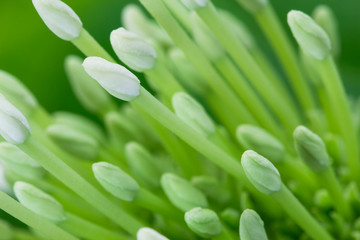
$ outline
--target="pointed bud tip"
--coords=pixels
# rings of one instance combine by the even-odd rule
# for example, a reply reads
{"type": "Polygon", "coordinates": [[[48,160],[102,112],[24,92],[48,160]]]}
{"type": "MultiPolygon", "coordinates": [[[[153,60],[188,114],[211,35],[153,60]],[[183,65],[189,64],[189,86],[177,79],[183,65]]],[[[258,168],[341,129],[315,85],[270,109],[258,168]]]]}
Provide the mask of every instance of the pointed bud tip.
{"type": "Polygon", "coordinates": [[[242,214],[240,220],[240,229],[239,227],[240,234],[240,238],[244,240],[256,240],[260,239],[262,240],[266,240],[268,239],[265,231],[264,224],[264,223],[260,217],[255,211],[250,209],[246,209],[242,214]]]}
{"type": "Polygon", "coordinates": [[[209,209],[205,209],[198,207],[190,210],[185,213],[185,221],[189,228],[194,232],[201,237],[206,238],[212,238],[217,236],[221,234],[222,230],[222,226],[219,218],[217,214],[213,211],[209,209]]]}
{"type": "Polygon", "coordinates": [[[152,228],[142,227],[144,228],[140,228],[137,233],[137,240],[170,240],[153,229],[152,228]]]}

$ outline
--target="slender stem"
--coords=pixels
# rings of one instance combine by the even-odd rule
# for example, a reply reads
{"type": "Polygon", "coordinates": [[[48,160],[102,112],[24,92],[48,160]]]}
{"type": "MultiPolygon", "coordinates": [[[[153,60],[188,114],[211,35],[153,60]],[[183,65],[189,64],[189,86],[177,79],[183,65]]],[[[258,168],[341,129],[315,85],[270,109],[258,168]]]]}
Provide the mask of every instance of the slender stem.
{"type": "Polygon", "coordinates": [[[180,2],[182,1],[166,0],[162,0],[165,4],[176,17],[181,23],[185,29],[189,32],[191,32],[191,22],[189,16],[189,12],[187,8],[180,2]]]}
{"type": "Polygon", "coordinates": [[[297,97],[301,103],[302,107],[305,111],[315,108],[315,101],[307,82],[300,68],[300,65],[296,56],[295,52],[276,15],[270,4],[269,4],[257,12],[254,16],[262,30],[270,42],[286,72],[297,97]]]}
{"type": "Polygon", "coordinates": [[[341,134],[345,144],[347,161],[350,172],[353,179],[359,181],[360,179],[360,165],[359,156],[358,141],[354,125],[351,114],[349,104],[348,106],[345,90],[338,72],[332,57],[328,56],[325,60],[318,62],[317,66],[321,75],[324,86],[330,103],[331,103],[335,118],[341,134]]]}
{"type": "Polygon", "coordinates": [[[213,5],[209,3],[205,7],[197,9],[197,13],[213,32],[218,39],[223,45],[230,55],[235,61],[257,90],[264,98],[267,103],[290,133],[293,131],[294,127],[298,125],[300,121],[299,113],[292,107],[293,105],[286,102],[277,94],[276,90],[253,58],[247,50],[243,43],[237,39],[231,31],[222,22],[213,5]]]}
{"type": "Polygon", "coordinates": [[[64,221],[58,224],[58,226],[71,233],[81,238],[92,240],[106,239],[109,240],[129,240],[133,238],[131,238],[120,234],[115,231],[110,230],[95,224],[77,216],[70,213],[66,213],[66,215],[67,219],[64,221]]]}
{"type": "Polygon", "coordinates": [[[235,240],[236,238],[232,235],[230,231],[227,227],[223,226],[221,234],[217,236],[212,238],[212,240],[235,240]]]}
{"type": "Polygon", "coordinates": [[[35,230],[41,233],[46,239],[53,240],[63,239],[66,240],[74,240],[79,239],[71,235],[47,220],[36,214],[28,209],[6,194],[0,190],[0,208],[9,214],[18,219],[35,230]]]}
{"type": "Polygon", "coordinates": [[[281,190],[271,195],[281,206],[294,221],[306,232],[313,238],[317,240],[334,240],[329,234],[316,220],[306,209],[293,194],[289,191],[287,187],[283,184],[281,190]]]}
{"type": "Polygon", "coordinates": [[[109,61],[114,62],[116,61],[108,54],[106,50],[102,48],[102,46],[84,29],[82,29],[82,30],[79,37],[73,40],[72,41],[73,44],[82,52],[87,56],[96,56],[101,57],[109,61]]]}
{"type": "Polygon", "coordinates": [[[333,201],[334,206],[340,214],[341,214],[347,219],[351,219],[352,217],[352,212],[349,205],[346,201],[343,194],[342,187],[340,183],[336,177],[332,167],[328,167],[325,171],[322,172],[317,174],[318,181],[326,188],[330,195],[333,201]]]}
{"type": "Polygon", "coordinates": [[[43,167],[86,201],[91,205],[124,229],[128,232],[134,235],[136,234],[138,229],[142,227],[142,224],[111,201],[76,172],[46,148],[38,142],[31,136],[30,136],[25,143],[19,146],[22,150],[38,162],[43,167]]]}
{"type": "Polygon", "coordinates": [[[153,16],[157,21],[167,32],[177,46],[183,51],[187,58],[195,67],[202,76],[205,79],[216,94],[218,99],[224,103],[228,109],[239,122],[256,123],[256,121],[252,115],[232,90],[227,85],[217,71],[213,67],[210,62],[202,51],[189,37],[183,29],[160,0],[139,0],[144,6],[153,16]]]}

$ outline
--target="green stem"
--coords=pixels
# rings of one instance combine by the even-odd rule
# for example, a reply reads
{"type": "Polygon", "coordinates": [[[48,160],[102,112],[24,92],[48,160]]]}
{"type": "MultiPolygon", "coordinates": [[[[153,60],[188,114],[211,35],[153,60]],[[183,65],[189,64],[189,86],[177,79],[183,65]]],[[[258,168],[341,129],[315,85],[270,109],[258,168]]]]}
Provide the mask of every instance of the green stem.
{"type": "Polygon", "coordinates": [[[66,215],[67,219],[64,221],[58,224],[58,226],[71,233],[81,238],[92,240],[106,239],[109,240],[129,240],[132,238],[116,233],[116,231],[109,230],[103,227],[97,225],[84,219],[70,213],[66,213],[66,215]]]}
{"type": "Polygon", "coordinates": [[[277,94],[276,90],[246,48],[222,22],[216,11],[214,6],[210,3],[207,6],[197,9],[198,14],[204,22],[205,22],[225,48],[230,55],[235,61],[257,90],[263,97],[282,123],[287,129],[290,134],[293,131],[294,127],[298,125],[300,121],[299,113],[292,107],[293,105],[286,102],[277,94]]]}
{"type": "Polygon", "coordinates": [[[305,111],[315,108],[315,101],[305,78],[300,68],[300,65],[297,58],[294,50],[291,45],[289,40],[282,27],[275,13],[270,4],[269,4],[253,15],[263,31],[270,42],[286,72],[297,97],[301,103],[302,107],[305,111]]]}
{"type": "Polygon", "coordinates": [[[48,240],[56,240],[60,239],[67,240],[74,240],[79,239],[71,235],[55,225],[31,211],[0,190],[0,208],[6,212],[24,223],[40,233],[48,240]]]}
{"type": "Polygon", "coordinates": [[[343,194],[342,187],[340,183],[336,177],[332,167],[328,167],[325,171],[322,172],[317,174],[318,181],[326,188],[331,197],[333,201],[334,206],[340,214],[341,214],[347,219],[351,219],[352,217],[352,212],[349,205],[348,204],[345,199],[343,194]]]}
{"type": "Polygon", "coordinates": [[[227,85],[219,74],[213,67],[211,63],[199,47],[194,43],[160,0],[139,0],[144,6],[153,16],[157,21],[167,32],[177,46],[183,51],[187,58],[195,67],[202,76],[205,79],[221,101],[239,122],[256,123],[256,121],[252,115],[239,99],[238,99],[236,95],[227,85]]]}
{"type": "Polygon", "coordinates": [[[354,125],[351,114],[349,104],[348,106],[345,90],[338,72],[332,57],[328,56],[325,60],[318,62],[317,66],[321,75],[323,83],[325,87],[326,92],[332,107],[336,121],[345,144],[347,161],[350,172],[353,180],[360,181],[360,165],[359,156],[358,141],[354,125]]]}
{"type": "Polygon", "coordinates": [[[281,190],[271,195],[281,206],[294,221],[306,232],[313,238],[317,240],[334,240],[326,231],[306,209],[299,201],[287,188],[283,183],[281,190]]]}
{"type": "Polygon", "coordinates": [[[82,29],[82,30],[79,37],[71,41],[77,48],[87,56],[96,56],[101,57],[111,62],[116,62],[96,40],[84,29],[82,29]]]}
{"type": "Polygon", "coordinates": [[[191,32],[191,22],[189,16],[189,12],[187,8],[180,2],[182,1],[166,0],[162,0],[165,4],[175,16],[181,23],[185,29],[189,32],[191,32]]]}
{"type": "Polygon", "coordinates": [[[60,159],[38,142],[31,136],[30,136],[26,142],[19,146],[22,150],[38,162],[45,169],[57,178],[91,205],[125,230],[131,234],[136,235],[138,229],[142,227],[142,224],[111,201],[94,187],[60,159]]]}

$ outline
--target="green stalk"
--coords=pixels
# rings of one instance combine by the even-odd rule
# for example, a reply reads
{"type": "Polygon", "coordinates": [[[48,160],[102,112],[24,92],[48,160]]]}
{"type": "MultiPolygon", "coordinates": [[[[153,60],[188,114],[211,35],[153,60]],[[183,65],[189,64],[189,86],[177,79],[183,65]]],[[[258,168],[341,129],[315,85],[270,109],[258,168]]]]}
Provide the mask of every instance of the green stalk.
{"type": "Polygon", "coordinates": [[[201,19],[205,22],[225,48],[230,55],[235,61],[257,90],[263,97],[282,123],[289,133],[298,125],[299,125],[300,119],[298,112],[289,104],[285,101],[276,93],[276,89],[274,87],[269,81],[264,73],[242,43],[235,37],[229,29],[224,26],[213,5],[210,3],[203,7],[198,9],[197,12],[201,19]]]}
{"type": "Polygon", "coordinates": [[[300,65],[294,50],[279,21],[275,13],[270,4],[265,5],[261,10],[254,14],[254,16],[262,30],[270,42],[284,68],[285,71],[288,76],[292,86],[300,103],[302,107],[305,111],[315,108],[315,101],[307,82],[300,68],[300,65]]]}
{"type": "Polygon", "coordinates": [[[360,165],[359,156],[358,141],[349,106],[347,100],[345,90],[338,72],[332,57],[328,56],[324,61],[318,61],[317,67],[321,75],[323,83],[333,110],[336,121],[345,144],[347,161],[351,176],[353,180],[360,181],[360,165]]]}
{"type": "Polygon", "coordinates": [[[79,239],[75,237],[66,232],[52,223],[41,217],[28,209],[6,194],[0,190],[0,208],[9,214],[18,219],[35,230],[42,234],[46,239],[51,240],[56,240],[60,239],[67,240],[75,240],[79,239]]]}
{"type": "Polygon", "coordinates": [[[129,240],[133,238],[131,238],[120,234],[115,231],[109,230],[103,227],[97,225],[84,219],[70,213],[66,213],[66,220],[58,224],[58,226],[71,233],[77,236],[85,239],[94,240],[104,239],[111,240],[129,240]]]}
{"type": "Polygon", "coordinates": [[[139,0],[144,6],[153,16],[157,21],[167,32],[177,46],[183,51],[187,58],[195,67],[217,95],[217,98],[223,102],[229,110],[239,122],[256,123],[254,118],[244,106],[242,102],[238,99],[236,95],[227,85],[219,74],[213,67],[205,55],[200,49],[189,37],[179,24],[160,0],[139,0]]]}
{"type": "Polygon", "coordinates": [[[112,62],[116,62],[107,52],[106,50],[102,48],[94,38],[84,29],[82,29],[82,30],[79,37],[71,41],[77,48],[87,56],[96,56],[101,57],[107,60],[112,62]]]}
{"type": "Polygon", "coordinates": [[[111,201],[94,187],[60,159],[38,142],[31,136],[30,136],[25,143],[19,146],[22,150],[34,159],[49,172],[71,189],[96,209],[116,223],[129,233],[136,235],[138,229],[142,227],[142,224],[111,201]]]}
{"type": "Polygon", "coordinates": [[[316,220],[306,209],[292,193],[288,189],[283,183],[281,190],[271,195],[282,207],[294,221],[306,231],[310,236],[316,240],[334,240],[329,234],[316,220]]]}
{"type": "Polygon", "coordinates": [[[185,6],[180,2],[182,1],[166,0],[162,0],[165,4],[175,16],[183,26],[188,32],[191,32],[191,24],[189,20],[189,12],[185,6]]]}

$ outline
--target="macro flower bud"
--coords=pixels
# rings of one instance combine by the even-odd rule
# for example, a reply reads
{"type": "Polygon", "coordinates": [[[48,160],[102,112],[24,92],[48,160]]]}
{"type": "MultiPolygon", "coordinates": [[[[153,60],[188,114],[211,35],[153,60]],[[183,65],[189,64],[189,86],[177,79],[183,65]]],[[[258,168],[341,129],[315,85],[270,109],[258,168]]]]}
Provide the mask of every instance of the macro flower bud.
{"type": "Polygon", "coordinates": [[[2,161],[6,167],[23,177],[30,179],[37,179],[42,177],[45,172],[43,168],[32,158],[20,149],[15,145],[5,142],[0,142],[0,161],[2,161]]]}
{"type": "Polygon", "coordinates": [[[125,154],[128,165],[131,171],[134,175],[138,179],[146,185],[150,185],[152,187],[159,187],[160,184],[161,172],[154,163],[155,160],[148,151],[148,150],[141,145],[135,142],[129,142],[125,147],[125,154]]]}
{"type": "Polygon", "coordinates": [[[331,50],[331,43],[329,38],[325,31],[310,17],[302,12],[293,10],[288,13],[288,23],[295,38],[298,43],[304,52],[318,60],[324,60],[329,54],[331,50]]]}
{"type": "Polygon", "coordinates": [[[87,110],[93,113],[100,115],[108,111],[113,108],[115,108],[112,100],[108,93],[92,78],[86,73],[82,65],[83,60],[79,56],[71,55],[65,58],[65,69],[74,93],[79,101],[87,110]]]}
{"type": "Polygon", "coordinates": [[[81,159],[91,160],[95,159],[98,155],[99,151],[99,143],[93,138],[91,136],[80,131],[76,128],[62,124],[53,124],[46,129],[46,133],[49,138],[62,149],[72,155],[81,159]]]}
{"type": "Polygon", "coordinates": [[[243,6],[245,9],[251,13],[257,13],[259,11],[268,4],[268,0],[237,0],[239,4],[243,6]]]}
{"type": "Polygon", "coordinates": [[[140,228],[137,233],[137,240],[169,240],[169,239],[165,237],[156,231],[150,228],[144,227],[142,228],[140,228]]]}
{"type": "Polygon", "coordinates": [[[140,36],[123,28],[119,28],[112,31],[110,38],[112,47],[119,58],[124,63],[133,70],[140,72],[144,72],[153,68],[155,64],[157,55],[156,54],[155,49],[140,36]]]}
{"type": "Polygon", "coordinates": [[[253,150],[257,152],[261,155],[268,159],[272,162],[279,162],[283,160],[285,155],[285,149],[282,143],[277,139],[265,130],[259,127],[251,125],[243,124],[238,127],[236,131],[236,137],[239,142],[245,149],[249,150],[253,150]]]}
{"type": "Polygon", "coordinates": [[[251,150],[248,150],[243,153],[241,160],[241,163],[243,167],[245,173],[247,177],[250,181],[255,187],[257,189],[261,192],[265,194],[272,194],[281,190],[282,183],[279,172],[271,162],[262,156],[251,150]]]}
{"type": "Polygon", "coordinates": [[[326,147],[322,139],[317,135],[304,126],[298,126],[295,130],[293,135],[294,135],[295,146],[297,151],[302,159],[308,166],[311,170],[317,172],[321,172],[330,166],[331,162],[327,152],[326,147]]]}
{"type": "Polygon", "coordinates": [[[268,239],[265,231],[264,224],[264,223],[260,217],[255,211],[250,209],[246,209],[242,214],[240,220],[240,227],[239,231],[240,233],[240,238],[243,240],[266,240],[268,239]]]}
{"type": "Polygon", "coordinates": [[[177,116],[189,125],[195,130],[205,136],[208,136],[215,133],[215,126],[213,122],[209,116],[206,112],[202,105],[201,105],[194,99],[189,95],[183,92],[175,93],[172,99],[172,105],[177,116]]]}
{"type": "Polygon", "coordinates": [[[199,8],[205,7],[208,4],[209,0],[181,0],[181,1],[187,8],[191,10],[195,10],[199,8]]]}
{"type": "Polygon", "coordinates": [[[102,58],[98,57],[89,57],[84,60],[83,65],[85,71],[101,85],[108,92],[115,97],[125,101],[131,101],[139,95],[140,91],[140,82],[136,76],[129,71],[124,67],[118,64],[110,62],[102,58]]]}
{"type": "Polygon", "coordinates": [[[30,133],[30,127],[26,119],[22,113],[13,105],[0,93],[0,135],[8,142],[14,144],[22,144],[27,138],[30,133]]]}
{"type": "Polygon", "coordinates": [[[23,182],[17,181],[14,186],[14,192],[19,202],[27,208],[41,216],[51,221],[56,222],[60,222],[66,220],[65,212],[62,205],[55,199],[51,196],[30,184],[23,182]]]}
{"type": "Polygon", "coordinates": [[[67,41],[70,41],[80,36],[82,28],[82,23],[80,19],[74,11],[67,5],[63,2],[59,0],[32,0],[33,4],[38,13],[44,22],[51,31],[60,38],[67,41]]]}
{"type": "Polygon", "coordinates": [[[132,201],[136,198],[140,188],[137,182],[130,176],[118,167],[114,165],[110,164],[106,162],[93,163],[92,167],[94,175],[97,180],[102,186],[106,190],[111,194],[116,197],[122,200],[127,201],[132,201]]]}
{"type": "Polygon", "coordinates": [[[162,176],[161,181],[161,185],[165,193],[171,202],[178,208],[185,212],[190,210],[196,207],[200,207],[207,208],[208,204],[207,200],[203,193],[191,185],[189,182],[182,178],[170,173],[167,173],[162,176]]]}
{"type": "Polygon", "coordinates": [[[212,238],[218,236],[222,231],[222,226],[219,218],[217,214],[213,211],[209,209],[205,209],[198,207],[190,210],[185,213],[185,221],[188,227],[194,232],[201,237],[206,238],[212,238]]]}

